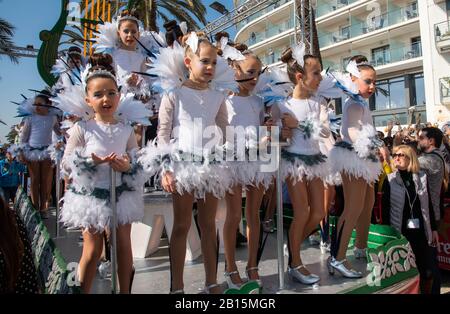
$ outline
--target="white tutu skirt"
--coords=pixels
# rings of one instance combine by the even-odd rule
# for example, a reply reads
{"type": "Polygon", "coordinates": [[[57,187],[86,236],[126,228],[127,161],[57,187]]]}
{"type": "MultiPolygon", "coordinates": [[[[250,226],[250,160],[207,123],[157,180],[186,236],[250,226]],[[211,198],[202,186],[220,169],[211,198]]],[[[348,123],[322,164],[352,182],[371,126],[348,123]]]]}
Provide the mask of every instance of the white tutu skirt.
{"type": "Polygon", "coordinates": [[[285,151],[282,151],[281,168],[281,175],[284,180],[289,177],[293,178],[295,182],[300,182],[305,179],[309,181],[318,178],[325,180],[330,174],[330,168],[326,156],[320,153],[313,155],[302,155],[289,152],[285,151]]]}
{"type": "Polygon", "coordinates": [[[338,172],[342,174],[344,173],[355,178],[363,178],[367,183],[371,184],[377,180],[382,170],[380,160],[372,159],[366,159],[359,157],[350,144],[341,144],[339,143],[333,147],[330,152],[329,159],[331,166],[333,172],[338,172]]]}
{"type": "MultiPolygon", "coordinates": [[[[60,221],[69,227],[78,227],[94,229],[101,232],[107,227],[109,227],[112,217],[112,210],[108,200],[102,199],[89,195],[83,195],[76,193],[71,190],[67,190],[63,198],[64,204],[61,210],[60,221]]],[[[143,210],[144,206],[142,191],[123,191],[118,199],[117,206],[117,221],[118,225],[122,225],[140,221],[143,219],[144,214],[143,210]]]]}
{"type": "Polygon", "coordinates": [[[233,181],[232,185],[236,185],[241,184],[243,187],[248,186],[258,186],[262,185],[266,191],[273,181],[275,177],[275,172],[262,172],[262,167],[263,163],[259,161],[235,161],[233,162],[228,162],[229,171],[233,181]]]}
{"type": "Polygon", "coordinates": [[[36,147],[32,147],[28,145],[26,145],[22,147],[22,149],[24,156],[27,161],[42,161],[48,159],[50,159],[50,155],[48,151],[48,146],[36,147]]]}
{"type": "Polygon", "coordinates": [[[161,175],[168,171],[172,172],[175,178],[176,191],[181,194],[187,193],[191,194],[198,199],[204,199],[207,194],[211,194],[218,199],[223,198],[230,189],[233,184],[233,180],[230,174],[229,166],[227,162],[221,160],[217,161],[205,159],[196,161],[192,154],[182,152],[176,149],[175,145],[160,145],[156,146],[155,143],[150,143],[140,153],[138,162],[143,168],[148,177],[155,176],[157,180],[161,179],[161,175]]]}

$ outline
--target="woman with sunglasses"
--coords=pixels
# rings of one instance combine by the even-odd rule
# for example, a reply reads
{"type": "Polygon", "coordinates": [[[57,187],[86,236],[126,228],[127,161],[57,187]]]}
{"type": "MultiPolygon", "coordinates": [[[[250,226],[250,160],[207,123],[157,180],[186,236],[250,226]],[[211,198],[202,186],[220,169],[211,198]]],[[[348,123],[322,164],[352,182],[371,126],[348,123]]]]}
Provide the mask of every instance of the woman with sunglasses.
{"type": "Polygon", "coordinates": [[[431,279],[431,270],[432,264],[437,262],[431,253],[430,246],[436,247],[438,243],[437,225],[435,219],[429,192],[428,191],[427,177],[425,172],[421,171],[418,159],[416,153],[412,147],[408,145],[399,145],[394,148],[393,159],[394,172],[389,174],[383,186],[383,191],[382,206],[385,211],[384,218],[386,223],[390,225],[405,236],[411,245],[413,251],[416,258],[416,263],[420,276],[420,287],[421,293],[425,293],[429,290],[427,282],[431,279]]]}
{"type": "Polygon", "coordinates": [[[52,162],[49,153],[47,149],[52,142],[52,131],[60,135],[58,119],[52,106],[50,100],[51,94],[46,90],[42,90],[34,99],[32,114],[25,118],[24,125],[20,133],[20,142],[22,149],[22,154],[21,158],[27,165],[31,180],[31,198],[33,205],[41,214],[42,218],[48,218],[48,213],[49,201],[51,190],[53,174],[52,162]]]}
{"type": "Polygon", "coordinates": [[[330,153],[329,157],[333,172],[341,173],[345,204],[344,209],[332,233],[331,256],[328,262],[329,273],[333,275],[335,270],[345,277],[350,278],[360,278],[364,275],[359,271],[354,270],[345,257],[352,232],[356,226],[357,237],[355,245],[355,257],[365,256],[365,249],[367,242],[371,214],[375,199],[374,188],[374,183],[381,171],[381,164],[378,157],[378,147],[382,145],[377,136],[367,100],[372,96],[376,88],[376,72],[364,56],[354,56],[350,61],[346,71],[350,73],[351,80],[349,90],[354,89],[358,92],[347,99],[343,107],[341,134],[342,141],[336,143],[330,153]]]}

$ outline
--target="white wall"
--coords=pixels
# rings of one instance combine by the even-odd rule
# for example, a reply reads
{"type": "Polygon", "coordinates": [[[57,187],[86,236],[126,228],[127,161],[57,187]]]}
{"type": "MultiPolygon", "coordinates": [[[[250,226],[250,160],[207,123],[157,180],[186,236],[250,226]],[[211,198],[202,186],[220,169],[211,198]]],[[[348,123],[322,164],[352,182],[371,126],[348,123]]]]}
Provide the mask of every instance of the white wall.
{"type": "Polygon", "coordinates": [[[440,54],[436,47],[435,40],[434,25],[447,20],[445,5],[445,1],[439,4],[435,4],[433,0],[418,0],[420,20],[421,35],[423,55],[425,90],[427,109],[427,119],[431,122],[442,122],[450,120],[450,112],[448,108],[441,105],[440,94],[439,78],[443,77],[450,76],[450,52],[440,54]]]}

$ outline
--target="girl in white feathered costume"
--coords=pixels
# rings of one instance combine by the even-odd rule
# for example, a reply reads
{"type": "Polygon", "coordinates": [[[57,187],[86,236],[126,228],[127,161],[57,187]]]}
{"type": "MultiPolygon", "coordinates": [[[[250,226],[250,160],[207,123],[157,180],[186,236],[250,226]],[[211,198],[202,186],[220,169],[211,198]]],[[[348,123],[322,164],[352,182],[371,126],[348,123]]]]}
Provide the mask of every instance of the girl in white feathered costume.
{"type": "MultiPolygon", "coordinates": [[[[153,57],[161,48],[167,46],[162,35],[155,32],[145,31],[143,24],[140,20],[138,12],[134,10],[124,10],[120,14],[112,23],[107,22],[99,26],[95,45],[94,45],[96,52],[107,53],[113,57],[117,80],[122,89],[122,93],[133,93],[137,99],[140,99],[144,105],[150,109],[152,104],[149,102],[152,95],[151,90],[152,79],[144,74],[149,69],[147,64],[149,57],[153,57]]],[[[144,128],[140,125],[136,125],[135,130],[139,145],[142,143],[144,128]]]]}
{"type": "Polygon", "coordinates": [[[320,280],[319,276],[311,273],[303,264],[300,252],[301,244],[317,226],[324,217],[324,180],[330,173],[327,157],[321,153],[319,144],[320,138],[326,138],[330,136],[330,131],[328,127],[328,118],[326,106],[326,102],[323,98],[315,96],[322,78],[321,73],[322,69],[318,58],[311,55],[305,55],[305,45],[301,43],[298,45],[287,49],[283,54],[281,60],[287,64],[287,72],[290,80],[295,86],[292,97],[285,102],[272,108],[272,113],[276,123],[282,122],[282,126],[289,129],[292,134],[289,145],[282,150],[281,173],[286,182],[294,213],[294,217],[289,230],[288,240],[289,258],[288,273],[292,279],[304,284],[314,284],[320,280]]]}
{"type": "Polygon", "coordinates": [[[183,274],[186,250],[186,241],[191,222],[193,201],[197,199],[199,223],[206,276],[205,281],[205,292],[220,293],[220,287],[217,283],[217,251],[215,219],[218,200],[224,196],[232,181],[223,158],[222,136],[228,123],[225,101],[225,94],[219,90],[237,87],[234,77],[234,72],[228,65],[227,61],[217,57],[217,50],[209,41],[205,35],[192,32],[184,38],[185,48],[174,42],[173,48],[162,48],[158,56],[153,62],[152,69],[148,72],[159,77],[155,85],[166,92],[162,98],[159,114],[159,127],[156,146],[154,142],[149,144],[140,160],[149,175],[160,174],[163,188],[172,194],[174,210],[174,223],[170,243],[171,279],[171,293],[183,293],[183,274]]]}
{"type": "Polygon", "coordinates": [[[343,107],[341,133],[342,141],[336,143],[329,156],[334,171],[341,173],[345,202],[344,210],[332,234],[331,257],[327,263],[331,275],[336,270],[346,277],[351,278],[362,278],[362,273],[352,269],[346,258],[346,253],[353,228],[356,226],[357,236],[355,257],[363,257],[357,245],[363,245],[362,250],[366,246],[371,214],[374,202],[374,188],[373,184],[381,171],[381,164],[378,158],[378,150],[382,143],[378,140],[368,104],[366,100],[376,91],[376,72],[364,56],[357,56],[352,58],[347,68],[350,74],[347,79],[347,83],[343,83],[341,87],[349,92],[349,96],[343,107]]]}
{"type": "Polygon", "coordinates": [[[161,35],[155,32],[144,31],[143,23],[139,19],[138,12],[125,10],[120,13],[116,20],[99,25],[95,40],[94,48],[97,53],[108,53],[113,57],[117,80],[124,90],[124,94],[130,92],[138,96],[148,96],[150,93],[149,81],[142,74],[148,70],[147,62],[149,57],[153,56],[160,48],[165,46],[165,41],[161,35]]]}
{"type": "Polygon", "coordinates": [[[41,214],[43,218],[47,218],[53,173],[52,164],[49,153],[47,149],[52,144],[52,133],[53,131],[59,135],[58,110],[52,106],[50,101],[51,93],[46,90],[42,90],[35,98],[25,99],[23,103],[18,107],[19,116],[24,117],[24,125],[20,133],[20,141],[19,148],[26,163],[31,177],[31,198],[33,205],[41,214]]]}
{"type": "Polygon", "coordinates": [[[239,288],[243,283],[238,271],[235,260],[236,234],[242,214],[242,189],[245,188],[246,194],[246,204],[245,215],[247,223],[248,253],[248,260],[246,270],[247,277],[251,281],[256,281],[262,287],[258,272],[258,253],[260,233],[260,221],[259,212],[264,192],[273,181],[273,173],[262,172],[260,159],[262,151],[260,144],[260,126],[264,125],[264,104],[262,98],[254,94],[258,83],[262,68],[262,63],[254,53],[242,45],[238,45],[234,47],[228,46],[228,37],[222,37],[219,42],[224,58],[230,60],[232,66],[235,71],[235,77],[239,85],[239,91],[227,97],[226,102],[229,125],[234,128],[227,129],[232,132],[227,134],[227,139],[234,151],[236,161],[228,163],[230,168],[234,182],[231,191],[226,194],[227,213],[223,232],[226,263],[226,268],[224,274],[229,288],[239,288]]]}
{"type": "Polygon", "coordinates": [[[96,266],[102,251],[103,239],[102,231],[106,228],[117,227],[118,259],[118,274],[121,293],[129,293],[131,289],[132,271],[132,258],[130,234],[131,230],[131,223],[139,221],[143,218],[143,205],[142,190],[144,182],[141,169],[136,162],[135,153],[137,145],[133,130],[129,123],[148,119],[151,113],[138,102],[133,100],[133,94],[125,95],[122,101],[112,66],[111,56],[96,55],[90,59],[96,66],[87,68],[82,75],[83,87],[74,86],[74,90],[67,91],[60,96],[60,108],[83,119],[73,126],[62,161],[62,166],[70,174],[71,183],[65,194],[60,220],[67,226],[83,228],[83,252],[80,262],[79,275],[82,289],[85,293],[89,293],[95,274],[96,266]],[[111,226],[112,213],[110,195],[110,167],[118,172],[116,182],[117,208],[118,226],[111,226]]]}

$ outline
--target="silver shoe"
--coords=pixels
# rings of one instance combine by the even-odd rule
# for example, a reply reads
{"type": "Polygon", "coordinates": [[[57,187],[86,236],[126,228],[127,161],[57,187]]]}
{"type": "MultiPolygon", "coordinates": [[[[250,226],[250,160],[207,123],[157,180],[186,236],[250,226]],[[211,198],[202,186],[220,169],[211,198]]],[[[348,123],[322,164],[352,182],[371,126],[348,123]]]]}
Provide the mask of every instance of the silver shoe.
{"type": "Polygon", "coordinates": [[[236,269],[235,271],[227,272],[225,270],[224,275],[225,278],[229,289],[240,289],[243,283],[233,283],[231,276],[231,275],[236,274],[240,275],[239,274],[239,273],[236,269]]]}
{"type": "Polygon", "coordinates": [[[353,250],[355,258],[358,259],[367,259],[367,252],[366,248],[362,249],[355,247],[354,246],[354,250],[353,250]]]}
{"type": "Polygon", "coordinates": [[[310,285],[316,283],[320,280],[320,277],[314,274],[305,275],[300,272],[299,269],[304,268],[306,267],[303,265],[301,265],[294,268],[289,267],[288,265],[288,273],[291,278],[296,281],[301,282],[299,283],[310,285]]]}
{"type": "Polygon", "coordinates": [[[109,261],[104,261],[99,265],[98,270],[99,274],[102,279],[106,279],[107,277],[111,275],[111,262],[109,261]]]}
{"type": "Polygon", "coordinates": [[[205,294],[211,294],[211,291],[210,290],[216,287],[220,287],[220,285],[218,284],[210,284],[212,285],[205,286],[203,291],[204,291],[205,294]]]}
{"type": "Polygon", "coordinates": [[[170,291],[169,294],[185,294],[184,290],[183,289],[179,289],[179,290],[170,291]]]}
{"type": "Polygon", "coordinates": [[[334,257],[330,257],[327,263],[328,269],[330,275],[334,275],[336,269],[342,276],[343,276],[347,278],[362,278],[363,276],[364,275],[360,272],[352,269],[347,269],[347,268],[344,263],[348,260],[344,259],[341,261],[337,261],[334,257]]]}
{"type": "Polygon", "coordinates": [[[248,282],[253,281],[257,283],[260,287],[261,288],[263,288],[263,284],[261,279],[250,279],[248,272],[254,270],[259,271],[259,268],[257,267],[250,267],[245,270],[248,282]]]}
{"type": "Polygon", "coordinates": [[[322,254],[324,254],[328,252],[330,252],[331,248],[331,246],[330,242],[325,242],[321,241],[320,244],[320,249],[322,254]]]}
{"type": "Polygon", "coordinates": [[[263,221],[262,226],[263,224],[263,231],[266,233],[273,233],[275,231],[274,226],[274,221],[271,219],[267,219],[269,220],[263,221]]]}

